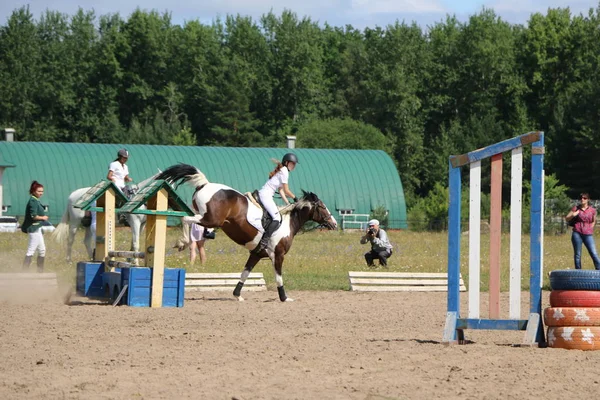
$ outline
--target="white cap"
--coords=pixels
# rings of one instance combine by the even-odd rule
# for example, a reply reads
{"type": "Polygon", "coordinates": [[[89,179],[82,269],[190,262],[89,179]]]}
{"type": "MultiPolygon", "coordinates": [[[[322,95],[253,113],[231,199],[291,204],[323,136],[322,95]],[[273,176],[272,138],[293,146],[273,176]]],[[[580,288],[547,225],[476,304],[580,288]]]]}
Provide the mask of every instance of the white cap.
{"type": "Polygon", "coordinates": [[[379,225],[379,221],[377,219],[373,219],[368,222],[368,226],[379,225]]]}

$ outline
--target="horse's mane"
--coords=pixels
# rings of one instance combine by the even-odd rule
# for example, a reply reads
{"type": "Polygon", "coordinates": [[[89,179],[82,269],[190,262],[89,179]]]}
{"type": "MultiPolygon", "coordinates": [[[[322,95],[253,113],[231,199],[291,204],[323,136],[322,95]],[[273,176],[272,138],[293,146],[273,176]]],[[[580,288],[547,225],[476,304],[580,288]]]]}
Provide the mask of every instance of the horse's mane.
{"type": "Polygon", "coordinates": [[[299,210],[305,207],[310,207],[315,202],[319,200],[318,196],[316,194],[302,190],[303,194],[301,198],[296,203],[291,206],[285,207],[279,211],[283,215],[292,213],[295,210],[299,210]]]}

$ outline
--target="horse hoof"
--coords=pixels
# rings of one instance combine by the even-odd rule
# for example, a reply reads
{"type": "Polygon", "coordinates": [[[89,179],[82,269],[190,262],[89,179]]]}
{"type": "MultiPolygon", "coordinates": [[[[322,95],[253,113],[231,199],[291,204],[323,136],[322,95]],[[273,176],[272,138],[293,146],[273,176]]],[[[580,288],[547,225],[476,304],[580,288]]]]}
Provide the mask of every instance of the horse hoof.
{"type": "Polygon", "coordinates": [[[241,302],[246,300],[242,297],[240,296],[239,296],[237,297],[238,301],[240,301],[241,302]]]}
{"type": "Polygon", "coordinates": [[[296,301],[294,299],[290,298],[286,298],[285,302],[291,302],[296,301]]]}

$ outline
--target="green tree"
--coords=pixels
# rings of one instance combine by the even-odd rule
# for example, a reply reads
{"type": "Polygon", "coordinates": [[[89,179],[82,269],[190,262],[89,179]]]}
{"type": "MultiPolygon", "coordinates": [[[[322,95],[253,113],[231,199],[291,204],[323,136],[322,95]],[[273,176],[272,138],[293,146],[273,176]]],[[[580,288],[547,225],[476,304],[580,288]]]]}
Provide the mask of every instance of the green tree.
{"type": "Polygon", "coordinates": [[[191,131],[189,127],[185,127],[187,128],[184,128],[178,133],[173,136],[172,144],[174,145],[183,146],[194,146],[195,144],[195,138],[191,131]]]}
{"type": "Polygon", "coordinates": [[[12,13],[5,26],[0,27],[0,121],[7,126],[13,126],[21,135],[20,140],[36,140],[29,133],[29,128],[33,127],[40,109],[36,99],[38,94],[41,72],[40,44],[36,26],[28,7],[22,7],[12,13]]]}
{"type": "Polygon", "coordinates": [[[122,32],[126,41],[119,43],[121,47],[118,56],[118,60],[123,70],[122,85],[118,97],[122,124],[129,125],[133,118],[141,119],[150,123],[155,117],[156,110],[161,110],[167,102],[160,93],[168,84],[170,80],[170,72],[167,68],[168,50],[170,46],[171,21],[168,12],[161,15],[154,11],[147,12],[136,9],[122,27],[122,32]]]}
{"type": "Polygon", "coordinates": [[[279,18],[272,13],[263,16],[261,20],[262,27],[270,53],[269,74],[272,80],[271,117],[269,124],[273,129],[279,129],[288,119],[295,121],[306,116],[317,114],[322,107],[324,100],[324,93],[320,28],[307,17],[299,19],[295,13],[285,9],[279,18]]]}
{"type": "Polygon", "coordinates": [[[301,124],[296,131],[298,146],[304,148],[358,149],[376,149],[385,151],[391,153],[391,140],[376,128],[371,125],[356,121],[347,118],[345,119],[311,120],[301,124]]]}

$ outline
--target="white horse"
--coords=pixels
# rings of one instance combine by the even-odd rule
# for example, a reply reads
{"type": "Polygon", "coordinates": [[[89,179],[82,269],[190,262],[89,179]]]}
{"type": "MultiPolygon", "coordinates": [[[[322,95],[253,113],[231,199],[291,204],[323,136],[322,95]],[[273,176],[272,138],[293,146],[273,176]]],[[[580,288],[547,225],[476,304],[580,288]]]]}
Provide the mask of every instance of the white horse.
{"type": "MultiPolygon", "coordinates": [[[[69,195],[68,200],[67,207],[60,222],[52,234],[52,238],[61,244],[67,241],[67,254],[66,259],[70,264],[72,253],[72,248],[77,230],[86,212],[73,206],[91,187],[77,189],[69,195]]],[[[131,228],[132,232],[131,251],[139,251],[140,236],[146,222],[146,214],[128,214],[126,216],[128,223],[131,228]]],[[[93,257],[94,244],[95,233],[90,226],[84,227],[85,233],[84,242],[90,261],[93,257]]],[[[158,174],[158,173],[143,181],[138,186],[139,190],[153,180],[158,174]]],[[[143,205],[140,209],[146,208],[143,205]]]]}

